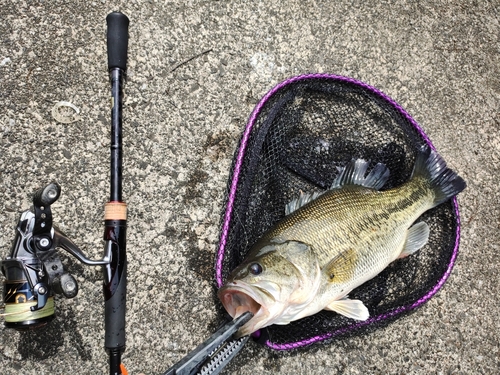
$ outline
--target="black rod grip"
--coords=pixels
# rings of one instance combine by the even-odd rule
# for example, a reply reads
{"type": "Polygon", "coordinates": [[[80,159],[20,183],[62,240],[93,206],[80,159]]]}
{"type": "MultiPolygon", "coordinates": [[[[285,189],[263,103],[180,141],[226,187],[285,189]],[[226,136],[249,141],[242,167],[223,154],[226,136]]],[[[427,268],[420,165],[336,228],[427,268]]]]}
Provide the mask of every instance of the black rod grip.
{"type": "Polygon", "coordinates": [[[106,241],[106,246],[105,253],[109,255],[111,262],[104,269],[105,325],[105,346],[108,350],[117,349],[123,351],[125,347],[125,326],[126,302],[126,220],[106,220],[104,238],[106,241]]]}
{"type": "Polygon", "coordinates": [[[107,28],[107,40],[108,62],[108,69],[119,68],[126,72],[128,43],[128,32],[129,20],[127,16],[120,12],[112,12],[106,16],[107,28]]]}

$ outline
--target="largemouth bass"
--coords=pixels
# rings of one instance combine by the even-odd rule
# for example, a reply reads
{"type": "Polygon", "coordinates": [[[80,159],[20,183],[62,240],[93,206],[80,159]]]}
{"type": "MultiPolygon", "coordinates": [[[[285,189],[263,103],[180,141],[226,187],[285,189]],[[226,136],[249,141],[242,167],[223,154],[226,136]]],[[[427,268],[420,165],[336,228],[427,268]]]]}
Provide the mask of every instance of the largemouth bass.
{"type": "Polygon", "coordinates": [[[429,226],[423,221],[415,223],[424,212],[438,205],[459,193],[466,187],[464,180],[446,166],[445,161],[434,151],[425,146],[418,154],[410,180],[399,187],[384,191],[379,191],[387,181],[390,173],[384,164],[378,164],[367,174],[369,163],[360,159],[353,161],[340,170],[330,189],[322,193],[304,194],[287,205],[285,217],[261,237],[250,250],[244,262],[233,270],[226,283],[217,293],[225,308],[232,317],[236,317],[250,310],[255,316],[238,331],[240,337],[272,324],[286,324],[326,309],[357,320],[369,319],[369,311],[362,301],[348,298],[348,294],[354,289],[377,275],[395,260],[413,254],[427,243],[429,235],[429,226]]]}

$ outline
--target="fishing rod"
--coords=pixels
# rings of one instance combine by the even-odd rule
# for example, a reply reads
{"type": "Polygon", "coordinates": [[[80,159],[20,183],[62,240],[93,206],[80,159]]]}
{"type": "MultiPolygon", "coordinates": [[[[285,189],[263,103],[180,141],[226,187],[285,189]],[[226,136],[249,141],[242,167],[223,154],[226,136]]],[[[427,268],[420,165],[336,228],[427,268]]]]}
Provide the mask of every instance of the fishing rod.
{"type": "Polygon", "coordinates": [[[121,362],[121,356],[125,348],[126,276],[126,233],[127,207],[122,198],[122,122],[123,88],[126,72],[129,18],[120,12],[112,12],[106,17],[107,27],[108,68],[112,93],[110,163],[110,193],[109,202],[105,204],[104,225],[104,254],[101,260],[93,260],[87,257],[78,246],[53,224],[51,205],[61,196],[61,186],[53,181],[33,194],[33,207],[22,212],[15,231],[15,238],[9,255],[0,262],[1,271],[5,277],[3,295],[5,326],[21,331],[32,330],[46,325],[54,318],[55,310],[54,296],[59,293],[68,298],[74,298],[78,292],[77,280],[63,268],[57,249],[61,248],[88,266],[103,266],[105,310],[105,348],[109,355],[109,375],[126,375],[126,371],[121,362]]]}
{"type": "Polygon", "coordinates": [[[111,85],[112,103],[111,118],[110,197],[109,201],[105,206],[105,225],[104,240],[106,241],[105,252],[111,254],[110,263],[104,269],[105,323],[105,346],[109,354],[110,375],[122,375],[121,362],[121,355],[125,348],[126,269],[126,231],[127,209],[126,203],[122,199],[122,125],[123,85],[126,72],[128,41],[128,32],[129,18],[122,13],[118,12],[111,12],[106,19],[108,28],[107,33],[108,68],[111,85]]]}

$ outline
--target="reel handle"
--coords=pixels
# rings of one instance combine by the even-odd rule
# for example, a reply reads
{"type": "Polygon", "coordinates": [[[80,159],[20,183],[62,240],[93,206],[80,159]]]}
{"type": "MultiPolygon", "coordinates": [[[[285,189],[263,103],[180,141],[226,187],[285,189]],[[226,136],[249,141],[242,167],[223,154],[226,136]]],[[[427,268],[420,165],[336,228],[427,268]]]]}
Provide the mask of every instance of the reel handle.
{"type": "Polygon", "coordinates": [[[33,239],[32,239],[34,247],[39,251],[46,251],[52,248],[53,242],[51,237],[52,223],[52,214],[50,206],[59,198],[61,191],[61,186],[54,181],[43,188],[37,190],[33,196],[33,207],[35,215],[35,221],[33,229],[33,239]]]}
{"type": "Polygon", "coordinates": [[[129,20],[127,16],[119,12],[112,12],[106,16],[107,28],[107,40],[108,62],[108,69],[119,68],[126,72],[128,43],[128,32],[129,20]]]}

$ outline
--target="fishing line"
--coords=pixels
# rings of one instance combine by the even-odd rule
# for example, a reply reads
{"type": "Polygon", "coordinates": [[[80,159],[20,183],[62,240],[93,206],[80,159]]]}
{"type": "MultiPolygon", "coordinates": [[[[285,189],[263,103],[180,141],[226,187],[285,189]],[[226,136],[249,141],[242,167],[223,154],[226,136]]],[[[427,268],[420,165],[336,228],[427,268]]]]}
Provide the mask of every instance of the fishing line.
{"type": "Polygon", "coordinates": [[[11,323],[21,322],[27,320],[34,320],[46,317],[53,315],[55,310],[54,299],[53,297],[49,297],[47,302],[43,309],[32,311],[31,312],[30,308],[37,305],[37,301],[10,304],[6,304],[0,307],[0,309],[4,309],[4,313],[0,313],[0,317],[4,317],[6,322],[11,323]]]}

